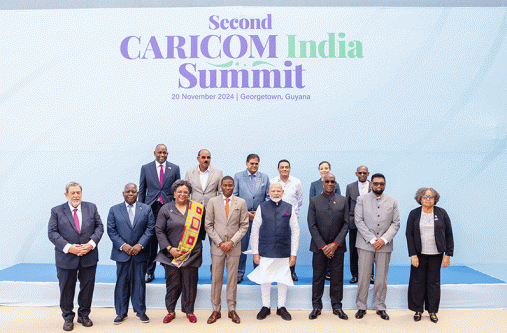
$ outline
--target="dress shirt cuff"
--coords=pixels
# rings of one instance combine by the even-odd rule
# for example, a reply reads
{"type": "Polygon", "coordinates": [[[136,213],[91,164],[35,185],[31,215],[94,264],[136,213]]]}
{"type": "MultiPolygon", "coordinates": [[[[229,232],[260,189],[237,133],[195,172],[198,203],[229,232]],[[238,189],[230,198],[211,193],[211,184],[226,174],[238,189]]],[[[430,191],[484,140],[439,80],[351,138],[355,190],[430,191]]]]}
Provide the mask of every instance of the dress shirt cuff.
{"type": "Polygon", "coordinates": [[[123,251],[122,247],[123,249],[123,246],[127,243],[124,243],[120,246],[119,250],[122,251],[123,251]]]}
{"type": "Polygon", "coordinates": [[[92,245],[92,250],[95,249],[96,245],[96,243],[92,240],[91,239],[88,243],[88,244],[92,245]]]}
{"type": "Polygon", "coordinates": [[[141,249],[144,249],[144,245],[143,247],[140,243],[136,243],[141,246],[141,249]]]}
{"type": "Polygon", "coordinates": [[[327,245],[325,245],[321,247],[320,246],[319,250],[323,250],[327,245]]]}
{"type": "Polygon", "coordinates": [[[297,256],[297,250],[295,251],[291,251],[291,256],[297,256]]]}
{"type": "Polygon", "coordinates": [[[375,238],[374,238],[370,240],[370,244],[372,244],[372,246],[375,242],[375,238]]]}
{"type": "Polygon", "coordinates": [[[383,237],[380,238],[384,241],[385,244],[388,244],[388,241],[383,237]]]}
{"type": "Polygon", "coordinates": [[[67,254],[68,252],[69,254],[69,249],[71,246],[71,244],[67,244],[63,249],[63,252],[67,254]]]}

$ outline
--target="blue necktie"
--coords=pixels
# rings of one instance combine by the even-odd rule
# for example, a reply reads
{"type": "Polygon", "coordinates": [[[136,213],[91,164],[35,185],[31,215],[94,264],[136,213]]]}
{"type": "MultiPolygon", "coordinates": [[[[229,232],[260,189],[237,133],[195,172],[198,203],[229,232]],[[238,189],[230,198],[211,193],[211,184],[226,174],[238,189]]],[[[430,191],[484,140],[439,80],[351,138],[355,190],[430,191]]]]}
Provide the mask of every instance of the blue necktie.
{"type": "Polygon", "coordinates": [[[128,213],[131,224],[133,227],[134,217],[134,213],[132,209],[133,207],[133,205],[128,205],[128,213]]]}

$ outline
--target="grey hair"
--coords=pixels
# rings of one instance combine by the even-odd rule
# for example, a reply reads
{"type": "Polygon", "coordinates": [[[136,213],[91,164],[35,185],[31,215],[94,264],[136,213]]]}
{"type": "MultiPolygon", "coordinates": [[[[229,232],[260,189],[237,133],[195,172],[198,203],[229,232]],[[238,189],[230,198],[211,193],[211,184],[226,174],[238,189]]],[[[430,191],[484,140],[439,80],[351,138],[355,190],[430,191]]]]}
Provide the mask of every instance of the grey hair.
{"type": "Polygon", "coordinates": [[[137,185],[134,183],[129,183],[125,185],[124,190],[125,191],[127,187],[127,186],[132,185],[135,187],[135,188],[137,192],[137,185]]]}
{"type": "Polygon", "coordinates": [[[190,182],[186,180],[180,179],[173,183],[171,188],[173,193],[177,190],[178,187],[182,186],[186,186],[188,189],[190,195],[192,192],[192,186],[190,182]]]}
{"type": "Polygon", "coordinates": [[[357,167],[356,172],[359,172],[359,169],[363,167],[366,168],[367,172],[369,172],[368,168],[364,165],[360,165],[362,166],[357,167]]]}
{"type": "Polygon", "coordinates": [[[425,187],[421,188],[416,192],[414,199],[420,204],[422,204],[421,201],[422,197],[425,195],[426,191],[430,190],[435,200],[435,205],[439,200],[440,196],[438,192],[432,188],[428,188],[425,187]]]}
{"type": "Polygon", "coordinates": [[[322,177],[324,181],[326,178],[333,176],[331,177],[335,177],[332,173],[328,173],[326,174],[322,177]]]}
{"type": "Polygon", "coordinates": [[[81,191],[82,191],[82,187],[79,183],[75,182],[69,182],[65,187],[66,193],[68,193],[69,192],[69,188],[75,186],[79,186],[81,191]]]}

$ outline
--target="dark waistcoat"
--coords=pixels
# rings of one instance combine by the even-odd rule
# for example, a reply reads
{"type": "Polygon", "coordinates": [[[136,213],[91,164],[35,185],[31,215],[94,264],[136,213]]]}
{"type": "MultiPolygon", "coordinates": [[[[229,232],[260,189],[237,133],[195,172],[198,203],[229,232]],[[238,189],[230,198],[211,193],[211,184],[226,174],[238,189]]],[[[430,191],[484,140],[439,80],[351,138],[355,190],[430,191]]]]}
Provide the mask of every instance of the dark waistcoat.
{"type": "Polygon", "coordinates": [[[292,209],[291,205],[281,200],[278,204],[272,201],[267,201],[260,204],[262,221],[259,234],[259,254],[261,257],[276,258],[286,258],[290,257],[291,251],[291,234],[290,221],[292,209]]]}

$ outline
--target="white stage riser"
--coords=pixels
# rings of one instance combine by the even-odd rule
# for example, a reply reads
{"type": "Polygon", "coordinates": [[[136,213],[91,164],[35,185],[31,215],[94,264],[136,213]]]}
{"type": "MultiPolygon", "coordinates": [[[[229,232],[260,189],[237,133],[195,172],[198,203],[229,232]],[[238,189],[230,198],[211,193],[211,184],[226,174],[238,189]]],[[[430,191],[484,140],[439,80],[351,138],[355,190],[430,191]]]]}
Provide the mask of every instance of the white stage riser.
{"type": "MultiPolygon", "coordinates": [[[[462,285],[442,285],[441,309],[507,309],[507,284],[464,284],[462,285]]],[[[59,306],[59,293],[58,282],[7,282],[0,282],[0,305],[9,306],[59,306]]],[[[255,310],[261,308],[260,285],[238,285],[237,310],[255,310]]],[[[293,310],[312,310],[310,285],[289,287],[288,297],[286,307],[293,310]]],[[[98,283],[95,287],[92,307],[114,307],[114,283],[98,283]]],[[[407,309],[407,285],[389,285],[386,303],[388,309],[407,309]]],[[[165,308],[164,298],[165,294],[165,284],[148,284],[147,289],[147,308],[160,309],[165,308]]],[[[210,296],[210,285],[199,285],[195,309],[211,309],[210,296]]],[[[355,302],[357,286],[344,285],[343,309],[356,309],[355,302]]],[[[326,284],[323,298],[324,310],[331,310],[329,295],[329,286],[326,284]]],[[[273,284],[271,292],[271,309],[277,309],[277,287],[273,284]]],[[[227,309],[225,297],[225,284],[222,291],[222,298],[223,310],[227,309]]],[[[372,285],[369,294],[368,305],[369,309],[373,309],[372,296],[372,285]]],[[[77,307],[77,288],[75,303],[77,307]]],[[[180,308],[179,301],[176,308],[180,308]]]]}

